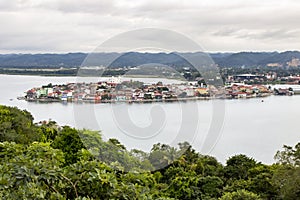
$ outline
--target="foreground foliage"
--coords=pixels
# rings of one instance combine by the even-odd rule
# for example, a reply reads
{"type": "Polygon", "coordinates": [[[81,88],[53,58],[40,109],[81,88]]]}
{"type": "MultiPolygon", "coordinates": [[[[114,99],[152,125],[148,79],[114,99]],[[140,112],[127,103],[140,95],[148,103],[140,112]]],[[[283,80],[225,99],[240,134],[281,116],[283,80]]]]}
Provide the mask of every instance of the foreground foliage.
{"type": "Polygon", "coordinates": [[[98,131],[78,130],[68,127],[60,127],[53,121],[37,125],[33,123],[33,119],[30,113],[1,105],[0,110],[0,199],[148,199],[216,199],[225,200],[288,199],[299,199],[300,193],[300,142],[294,147],[284,146],[283,150],[276,153],[275,157],[277,163],[270,165],[266,165],[244,155],[235,155],[228,159],[224,166],[213,157],[199,154],[186,142],[180,143],[178,149],[164,144],[155,144],[149,153],[134,149],[130,151],[116,139],[104,141],[98,131]]]}

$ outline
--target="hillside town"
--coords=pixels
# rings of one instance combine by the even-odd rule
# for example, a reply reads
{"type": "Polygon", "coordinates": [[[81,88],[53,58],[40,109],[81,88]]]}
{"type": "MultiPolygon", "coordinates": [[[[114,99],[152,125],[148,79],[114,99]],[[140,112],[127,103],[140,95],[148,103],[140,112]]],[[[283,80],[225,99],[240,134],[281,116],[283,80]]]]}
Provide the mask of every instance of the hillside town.
{"type": "MultiPolygon", "coordinates": [[[[204,100],[216,98],[223,99],[254,98],[257,97],[265,97],[271,95],[274,91],[263,85],[249,85],[237,83],[218,88],[212,85],[207,85],[202,82],[196,81],[168,84],[163,84],[162,82],[152,83],[145,83],[137,81],[123,81],[119,78],[112,77],[111,79],[94,83],[70,83],[59,85],[54,85],[50,84],[28,90],[25,95],[24,99],[28,101],[51,102],[92,102],[97,103],[120,102],[129,102],[127,103],[137,102],[174,101],[187,100],[204,100]]],[[[287,91],[280,90],[277,94],[291,95],[292,91],[287,90],[287,91]],[[284,94],[285,91],[289,94],[284,94]]]]}
{"type": "Polygon", "coordinates": [[[269,72],[267,73],[262,73],[250,74],[252,73],[242,74],[228,75],[226,78],[226,83],[244,83],[252,85],[253,84],[260,84],[273,83],[271,84],[277,83],[291,85],[299,85],[300,83],[300,78],[299,74],[295,75],[283,76],[277,76],[279,75],[275,72],[269,72]]]}

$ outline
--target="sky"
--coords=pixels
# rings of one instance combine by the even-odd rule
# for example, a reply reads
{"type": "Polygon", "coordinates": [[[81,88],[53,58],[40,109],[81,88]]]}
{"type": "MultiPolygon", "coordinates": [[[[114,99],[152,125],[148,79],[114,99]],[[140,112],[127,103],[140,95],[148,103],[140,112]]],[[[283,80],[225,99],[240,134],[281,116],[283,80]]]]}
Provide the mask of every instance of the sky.
{"type": "Polygon", "coordinates": [[[11,53],[56,53],[79,52],[92,52],[95,48],[112,37],[125,32],[145,28],[165,29],[177,32],[184,35],[199,44],[204,51],[211,52],[267,51],[300,50],[300,0],[294,0],[189,0],[185,1],[179,0],[167,1],[163,0],[37,0],[0,0],[0,54],[11,53]]]}

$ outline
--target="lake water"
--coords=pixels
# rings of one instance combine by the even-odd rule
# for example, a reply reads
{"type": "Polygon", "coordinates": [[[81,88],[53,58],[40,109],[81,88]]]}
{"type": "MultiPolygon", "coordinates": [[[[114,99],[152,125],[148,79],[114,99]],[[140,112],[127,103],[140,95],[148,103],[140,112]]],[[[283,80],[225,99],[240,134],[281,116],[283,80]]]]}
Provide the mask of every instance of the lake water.
{"type": "MultiPolygon", "coordinates": [[[[262,99],[228,100],[195,101],[166,103],[134,104],[121,103],[117,104],[91,104],[35,103],[17,100],[16,98],[32,87],[36,87],[50,83],[59,84],[80,81],[91,82],[99,80],[98,78],[87,78],[78,81],[76,77],[50,77],[28,76],[0,75],[0,104],[13,106],[30,111],[34,117],[36,122],[51,119],[56,121],[61,125],[69,125],[78,128],[85,128],[102,131],[104,138],[117,138],[128,148],[136,148],[148,151],[153,144],[159,142],[174,145],[180,141],[189,141],[197,151],[215,156],[223,164],[229,156],[242,153],[252,157],[259,161],[269,164],[274,162],[273,157],[277,150],[281,150],[282,144],[293,145],[300,141],[300,136],[298,123],[300,118],[300,95],[290,96],[273,96],[262,99]]],[[[138,79],[152,84],[160,79],[138,79]]],[[[174,82],[172,79],[167,82],[174,82]]]]}

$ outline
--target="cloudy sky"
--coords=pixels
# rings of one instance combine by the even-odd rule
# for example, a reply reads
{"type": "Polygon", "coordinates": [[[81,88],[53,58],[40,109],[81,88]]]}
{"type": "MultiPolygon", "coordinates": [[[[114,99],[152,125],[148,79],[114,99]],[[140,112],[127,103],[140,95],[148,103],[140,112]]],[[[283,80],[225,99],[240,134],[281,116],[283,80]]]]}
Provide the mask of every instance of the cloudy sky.
{"type": "Polygon", "coordinates": [[[204,50],[211,52],[260,51],[273,51],[300,50],[300,0],[196,0],[185,1],[175,0],[170,1],[160,0],[80,0],[0,0],[0,53],[11,53],[80,52],[90,52],[103,42],[116,35],[124,32],[142,28],[153,28],[166,29],[178,32],[190,38],[202,46],[204,50]]]}

